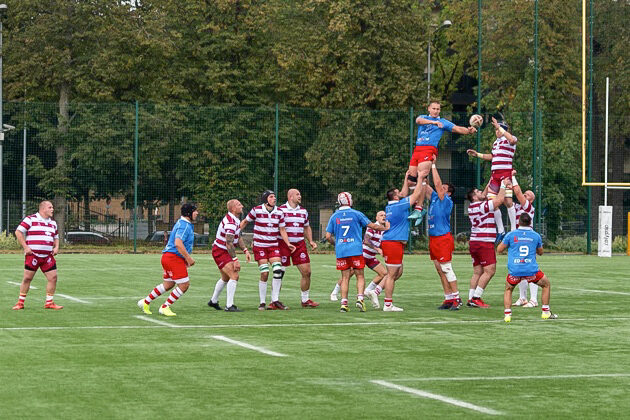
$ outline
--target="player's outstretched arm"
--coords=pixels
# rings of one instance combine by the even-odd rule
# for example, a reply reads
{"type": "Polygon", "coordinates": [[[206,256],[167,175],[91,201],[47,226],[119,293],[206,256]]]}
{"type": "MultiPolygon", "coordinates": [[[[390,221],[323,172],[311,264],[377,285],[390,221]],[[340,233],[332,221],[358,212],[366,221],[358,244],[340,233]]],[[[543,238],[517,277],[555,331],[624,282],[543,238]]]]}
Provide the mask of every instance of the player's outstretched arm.
{"type": "Polygon", "coordinates": [[[492,199],[492,204],[493,202],[494,209],[496,209],[503,203],[505,198],[506,188],[511,188],[511,180],[510,182],[507,178],[502,181],[502,183],[498,195],[492,199]]]}
{"type": "Polygon", "coordinates": [[[416,119],[416,124],[419,125],[435,125],[440,128],[444,127],[443,126],[443,123],[439,121],[435,120],[429,120],[424,118],[420,116],[419,115],[416,119]]]}
{"type": "MultiPolygon", "coordinates": [[[[443,200],[445,196],[445,191],[444,193],[443,185],[436,166],[436,158],[434,155],[431,169],[432,167],[432,171],[434,186],[440,200],[443,200]]],[[[431,187],[427,185],[427,189],[426,194],[429,199],[432,192],[431,187]]]]}
{"type": "Polygon", "coordinates": [[[498,253],[502,253],[506,250],[508,246],[502,242],[497,246],[497,251],[498,253]]]}
{"type": "Polygon", "coordinates": [[[389,230],[390,226],[390,225],[389,221],[385,221],[385,225],[381,225],[377,223],[373,223],[371,222],[367,224],[367,227],[371,228],[378,231],[384,231],[389,230]]]}
{"type": "Polygon", "coordinates": [[[476,133],[478,131],[473,127],[463,127],[455,125],[454,125],[452,129],[452,132],[459,134],[465,135],[472,134],[476,133]]]}
{"type": "Polygon", "coordinates": [[[482,160],[491,161],[492,159],[492,154],[485,154],[475,151],[477,150],[472,149],[468,149],[467,152],[468,155],[472,157],[476,157],[482,159],[482,160]]]}
{"type": "Polygon", "coordinates": [[[246,219],[244,219],[239,223],[241,224],[239,226],[240,230],[242,230],[247,226],[248,222],[246,219]]]}
{"type": "Polygon", "coordinates": [[[528,200],[527,199],[524,195],[515,177],[515,175],[516,171],[512,171],[512,189],[514,194],[521,205],[521,206],[525,206],[526,205],[528,200]]]}
{"type": "Polygon", "coordinates": [[[409,196],[409,205],[413,205],[417,203],[422,196],[423,199],[426,189],[427,185],[425,180],[420,186],[415,189],[413,193],[409,196]]]}
{"type": "Polygon", "coordinates": [[[330,232],[326,232],[326,239],[330,244],[334,246],[335,244],[334,234],[333,236],[330,232]]]}
{"type": "Polygon", "coordinates": [[[513,145],[517,143],[517,138],[507,131],[500,127],[498,123],[494,117],[492,117],[492,123],[496,130],[498,130],[502,136],[503,136],[509,141],[510,145],[513,145]]]}
{"type": "Polygon", "coordinates": [[[399,192],[399,197],[402,198],[407,197],[409,193],[409,182],[408,177],[410,173],[409,169],[405,174],[402,187],[399,192]]]}

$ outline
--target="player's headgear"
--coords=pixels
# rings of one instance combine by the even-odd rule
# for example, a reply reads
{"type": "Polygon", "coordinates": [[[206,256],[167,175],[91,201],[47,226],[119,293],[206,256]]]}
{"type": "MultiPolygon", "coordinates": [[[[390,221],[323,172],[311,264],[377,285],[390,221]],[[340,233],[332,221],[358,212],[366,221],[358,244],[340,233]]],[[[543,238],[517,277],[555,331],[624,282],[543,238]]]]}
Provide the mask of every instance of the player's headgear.
{"type": "Polygon", "coordinates": [[[504,130],[509,132],[509,125],[504,121],[502,121],[498,123],[499,126],[504,129],[504,130]]]}
{"type": "Polygon", "coordinates": [[[343,193],[339,193],[337,198],[337,202],[339,206],[352,206],[352,197],[350,193],[346,192],[341,192],[343,193]]]}
{"type": "Polygon", "coordinates": [[[267,190],[262,193],[260,198],[261,204],[268,204],[268,197],[271,195],[275,195],[275,192],[270,190],[267,190]]]}
{"type": "Polygon", "coordinates": [[[181,214],[183,217],[187,217],[192,218],[193,213],[197,208],[194,204],[190,203],[184,203],[181,207],[181,214]]]}

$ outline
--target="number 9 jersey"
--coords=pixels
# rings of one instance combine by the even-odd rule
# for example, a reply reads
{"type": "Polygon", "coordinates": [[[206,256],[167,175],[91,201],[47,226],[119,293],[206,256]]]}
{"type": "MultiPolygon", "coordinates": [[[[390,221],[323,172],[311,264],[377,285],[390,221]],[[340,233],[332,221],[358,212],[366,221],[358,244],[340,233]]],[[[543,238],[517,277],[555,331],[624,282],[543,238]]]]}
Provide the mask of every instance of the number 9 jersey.
{"type": "Polygon", "coordinates": [[[530,227],[524,227],[522,226],[518,229],[507,234],[503,240],[503,244],[508,246],[508,262],[507,266],[510,275],[515,276],[534,276],[539,270],[536,258],[536,252],[537,248],[543,248],[541,236],[530,227]]]}

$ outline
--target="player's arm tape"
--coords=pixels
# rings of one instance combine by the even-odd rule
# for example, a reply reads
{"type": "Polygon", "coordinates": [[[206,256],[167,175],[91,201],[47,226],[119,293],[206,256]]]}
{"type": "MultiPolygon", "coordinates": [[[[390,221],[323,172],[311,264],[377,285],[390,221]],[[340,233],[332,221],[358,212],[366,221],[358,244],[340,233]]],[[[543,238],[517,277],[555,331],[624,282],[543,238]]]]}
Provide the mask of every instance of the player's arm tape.
{"type": "Polygon", "coordinates": [[[478,158],[483,158],[483,154],[479,152],[477,152],[476,155],[478,158]]]}

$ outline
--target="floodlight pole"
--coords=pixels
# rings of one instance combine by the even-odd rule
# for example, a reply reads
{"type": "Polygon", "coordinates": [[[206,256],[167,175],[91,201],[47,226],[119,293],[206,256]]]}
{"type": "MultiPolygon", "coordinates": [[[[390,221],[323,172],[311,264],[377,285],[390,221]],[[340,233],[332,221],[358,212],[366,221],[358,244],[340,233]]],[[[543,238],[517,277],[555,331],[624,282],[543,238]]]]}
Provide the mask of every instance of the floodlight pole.
{"type": "Polygon", "coordinates": [[[4,231],[3,226],[3,179],[2,175],[3,171],[3,143],[4,139],[3,122],[3,111],[2,104],[3,100],[2,95],[2,61],[3,57],[2,44],[2,22],[4,14],[7,8],[6,4],[1,4],[0,7],[0,233],[4,231]]]}

